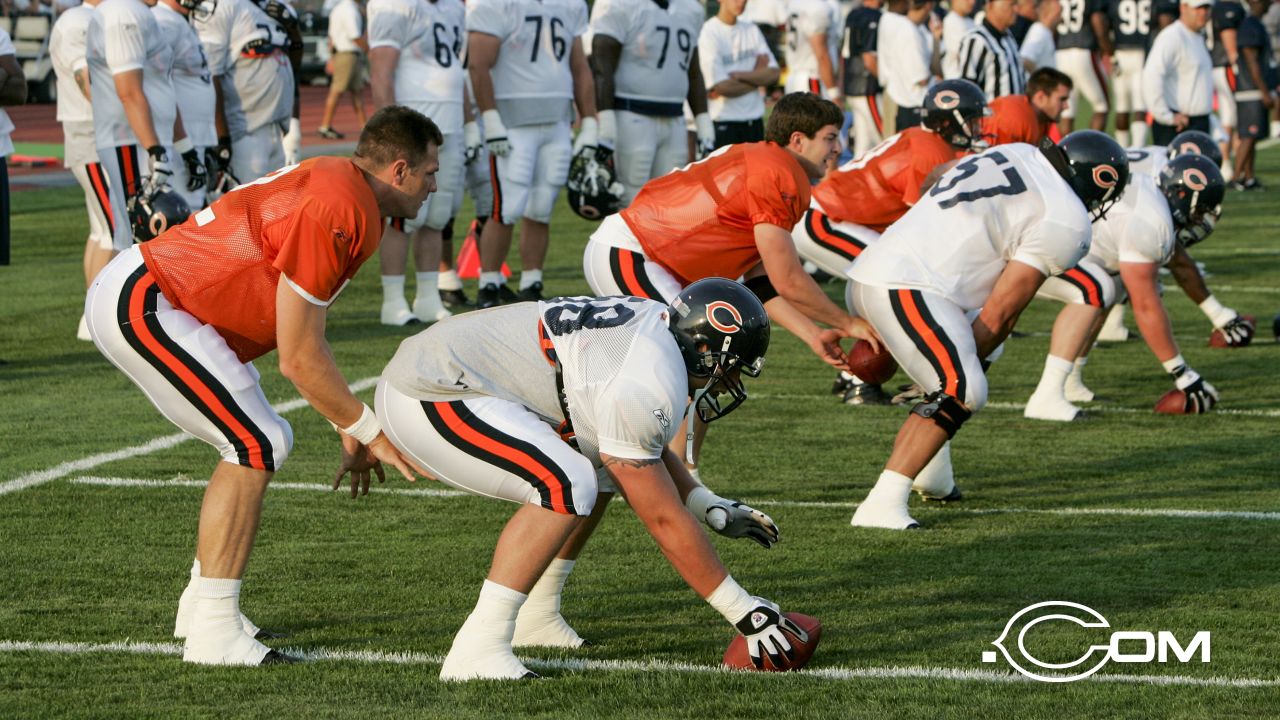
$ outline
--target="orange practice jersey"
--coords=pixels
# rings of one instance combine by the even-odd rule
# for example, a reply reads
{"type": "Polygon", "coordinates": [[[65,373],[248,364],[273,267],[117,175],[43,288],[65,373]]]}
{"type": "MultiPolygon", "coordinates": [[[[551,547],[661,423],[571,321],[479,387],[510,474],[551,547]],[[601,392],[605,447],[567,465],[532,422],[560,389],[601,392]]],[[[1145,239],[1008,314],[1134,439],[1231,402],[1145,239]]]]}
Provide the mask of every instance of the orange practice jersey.
{"type": "Polygon", "coordinates": [[[789,232],[799,222],[810,201],[809,178],[800,164],[786,149],[769,142],[728,145],[703,159],[648,182],[621,215],[642,246],[646,256],[686,283],[712,276],[738,278],[761,260],[754,238],[754,225],[773,224],[789,232]]]}
{"type": "Polygon", "coordinates": [[[921,197],[921,186],[931,171],[963,154],[933,132],[916,126],[894,135],[831,173],[813,189],[813,196],[820,204],[823,212],[834,221],[853,223],[881,232],[904,215],[921,197]]]}
{"type": "Polygon", "coordinates": [[[982,120],[982,134],[992,146],[1014,143],[1038,144],[1048,131],[1049,122],[1042,122],[1038,114],[1025,94],[1001,96],[990,102],[991,115],[982,120]]]}
{"type": "Polygon", "coordinates": [[[276,292],[282,273],[295,288],[316,302],[328,304],[378,247],[383,225],[375,198],[361,172],[349,159],[316,158],[271,174],[233,190],[185,222],[140,247],[143,257],[169,303],[216,328],[244,363],[276,348],[276,292]]]}

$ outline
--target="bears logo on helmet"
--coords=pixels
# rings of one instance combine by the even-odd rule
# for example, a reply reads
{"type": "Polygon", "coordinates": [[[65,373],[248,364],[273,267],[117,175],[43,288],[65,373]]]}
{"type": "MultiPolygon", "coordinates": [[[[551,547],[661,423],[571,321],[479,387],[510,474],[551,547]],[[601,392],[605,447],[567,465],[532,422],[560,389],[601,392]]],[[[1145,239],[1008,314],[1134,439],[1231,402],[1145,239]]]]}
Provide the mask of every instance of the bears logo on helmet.
{"type": "Polygon", "coordinates": [[[620,202],[624,190],[616,175],[612,151],[605,148],[596,148],[594,152],[590,148],[574,156],[566,183],[567,199],[573,211],[585,219],[597,221],[620,210],[620,202]]]}
{"type": "Polygon", "coordinates": [[[1159,177],[1159,187],[1169,205],[1170,213],[1176,226],[1178,239],[1187,248],[1211,235],[1221,211],[1221,205],[1225,196],[1225,182],[1216,164],[1206,155],[1191,153],[1174,157],[1162,170],[1159,177]]]}
{"type": "Polygon", "coordinates": [[[759,376],[769,344],[770,323],[767,313],[756,295],[739,283],[722,278],[707,278],[689,285],[672,302],[670,308],[670,329],[682,354],[689,374],[708,381],[695,395],[694,407],[703,423],[724,416],[743,402],[747,395],[737,370],[750,377],[759,376]],[[731,399],[724,404],[717,397],[727,393],[731,399]]]}
{"type": "Polygon", "coordinates": [[[937,134],[945,141],[957,148],[974,148],[982,143],[980,125],[981,119],[991,114],[983,91],[973,82],[962,79],[950,79],[938,83],[930,88],[923,101],[921,126],[937,134]]]}
{"type": "Polygon", "coordinates": [[[1104,217],[1106,212],[1122,195],[1130,174],[1127,152],[1108,135],[1095,130],[1081,130],[1070,133],[1055,145],[1047,139],[1040,144],[1041,151],[1073,190],[1095,221],[1104,217]]]}
{"type": "Polygon", "coordinates": [[[191,213],[188,203],[178,194],[163,187],[152,191],[143,190],[129,200],[127,204],[127,209],[135,242],[147,242],[159,236],[169,229],[187,220],[191,213]]]}

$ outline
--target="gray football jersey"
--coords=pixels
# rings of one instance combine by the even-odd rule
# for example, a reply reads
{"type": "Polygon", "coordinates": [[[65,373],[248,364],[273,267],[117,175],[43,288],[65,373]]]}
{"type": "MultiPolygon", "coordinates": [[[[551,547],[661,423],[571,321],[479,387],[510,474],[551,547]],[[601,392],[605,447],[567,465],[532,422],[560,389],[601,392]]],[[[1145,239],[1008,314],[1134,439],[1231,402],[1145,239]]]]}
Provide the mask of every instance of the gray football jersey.
{"type": "Polygon", "coordinates": [[[250,0],[219,0],[214,11],[209,15],[196,18],[193,23],[203,44],[211,74],[222,77],[225,113],[230,134],[235,139],[272,123],[287,123],[292,114],[294,87],[293,73],[286,53],[288,38],[284,28],[250,0]]]}

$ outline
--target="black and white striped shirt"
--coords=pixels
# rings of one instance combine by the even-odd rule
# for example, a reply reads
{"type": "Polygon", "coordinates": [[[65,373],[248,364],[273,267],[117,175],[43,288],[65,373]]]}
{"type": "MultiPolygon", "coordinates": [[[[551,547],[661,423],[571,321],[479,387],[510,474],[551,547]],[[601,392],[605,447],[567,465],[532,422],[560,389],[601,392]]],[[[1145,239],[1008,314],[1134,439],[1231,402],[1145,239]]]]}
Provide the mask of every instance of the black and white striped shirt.
{"type": "Polygon", "coordinates": [[[961,77],[972,81],[984,90],[989,101],[1002,96],[1024,93],[1026,79],[1017,44],[1011,33],[998,31],[985,21],[969,31],[962,39],[958,53],[961,77]]]}

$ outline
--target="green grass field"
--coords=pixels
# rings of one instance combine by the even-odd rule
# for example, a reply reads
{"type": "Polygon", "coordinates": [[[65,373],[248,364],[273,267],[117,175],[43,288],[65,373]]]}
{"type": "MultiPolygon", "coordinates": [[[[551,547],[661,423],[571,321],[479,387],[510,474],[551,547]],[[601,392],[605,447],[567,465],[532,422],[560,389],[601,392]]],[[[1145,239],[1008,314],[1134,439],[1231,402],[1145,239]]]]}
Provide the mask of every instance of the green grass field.
{"type": "MultiPolygon", "coordinates": [[[[749,590],[823,619],[825,636],[809,671],[783,676],[715,671],[733,630],[681,582],[627,508],[618,502],[568,582],[563,613],[593,648],[521,654],[547,681],[446,686],[438,682],[439,661],[475,600],[497,532],[514,508],[504,503],[440,493],[441,485],[392,480],[361,501],[325,491],[337,462],[337,444],[325,421],[304,406],[285,412],[298,438],[290,461],[276,477],[241,603],[256,623],[292,634],[277,643],[313,660],[300,666],[254,669],[202,668],[181,664],[171,616],[191,562],[201,487],[217,458],[200,442],[183,442],[126,378],[74,335],[83,297],[81,254],[86,223],[79,189],[19,193],[13,197],[14,259],[0,283],[0,438],[0,717],[626,717],[747,718],[923,717],[1142,718],[1275,717],[1280,714],[1280,432],[1280,347],[1271,339],[1270,320],[1280,308],[1280,191],[1230,195],[1219,231],[1195,251],[1223,303],[1260,318],[1259,342],[1240,351],[1208,349],[1209,323],[1175,287],[1165,295],[1185,357],[1222,392],[1222,411],[1200,417],[1157,417],[1149,408],[1171,384],[1140,340],[1098,348],[1086,376],[1098,395],[1090,421],[1066,425],[1024,421],[1020,409],[1039,377],[1056,303],[1033,303],[991,374],[991,403],[956,438],[953,455],[964,503],[913,509],[928,530],[912,534],[852,529],[848,518],[880,471],[905,408],[847,408],[826,393],[832,377],[793,337],[777,331],[765,374],[750,385],[752,400],[714,428],[702,472],[711,487],[762,508],[778,521],[785,540],[772,550],[716,537],[715,542],[735,577],[749,590]],[[1028,682],[1004,663],[981,662],[1010,617],[1029,604],[1052,600],[1082,602],[1110,620],[1110,631],[1048,622],[1027,635],[1039,658],[1067,663],[1117,630],[1170,631],[1182,642],[1203,629],[1212,632],[1212,662],[1109,664],[1096,677],[1069,685],[1028,682]]],[[[373,263],[364,269],[331,314],[329,335],[340,365],[352,383],[376,376],[407,332],[378,325],[379,283],[373,263]]],[[[584,293],[579,252],[591,228],[560,204],[546,283],[552,293],[584,293]]],[[[256,362],[271,401],[286,404],[298,397],[268,356],[256,362]]],[[[1261,155],[1264,183],[1280,189],[1280,152],[1261,155]]]]}

